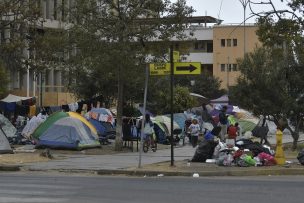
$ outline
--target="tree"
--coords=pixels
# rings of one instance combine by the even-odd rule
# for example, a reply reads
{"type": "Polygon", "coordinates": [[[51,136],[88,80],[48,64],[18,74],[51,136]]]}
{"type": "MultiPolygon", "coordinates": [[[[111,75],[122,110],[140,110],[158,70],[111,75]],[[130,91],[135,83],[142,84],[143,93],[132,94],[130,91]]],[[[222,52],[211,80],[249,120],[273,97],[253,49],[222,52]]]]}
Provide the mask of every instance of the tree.
{"type": "Polygon", "coordinates": [[[1,98],[6,94],[8,82],[8,78],[4,67],[2,63],[0,63],[0,98],[1,98]]]}
{"type": "Polygon", "coordinates": [[[0,3],[0,30],[2,34],[1,38],[0,51],[0,57],[4,64],[6,68],[13,70],[22,70],[25,66],[25,62],[24,49],[28,48],[27,40],[29,35],[29,30],[34,27],[38,21],[40,14],[40,9],[38,1],[8,0],[2,0],[0,3]]]}
{"type": "Polygon", "coordinates": [[[304,75],[304,69],[300,67],[294,62],[292,63],[291,59],[293,55],[289,54],[289,60],[285,58],[284,55],[284,51],[279,49],[260,48],[251,53],[247,54],[244,60],[239,61],[239,65],[242,75],[238,78],[236,86],[231,89],[230,94],[233,101],[239,105],[252,111],[257,115],[263,115],[267,116],[276,123],[277,127],[282,125],[281,120],[287,118],[294,121],[294,129],[287,125],[282,128],[286,127],[291,131],[294,142],[293,143],[293,148],[296,148],[299,135],[299,129],[302,122],[303,124],[304,98],[303,99],[304,91],[304,81],[301,79],[304,75]],[[287,71],[286,60],[290,61],[289,62],[287,71]]]}
{"type": "MultiPolygon", "coordinates": [[[[271,90],[277,93],[270,93],[280,99],[282,103],[280,115],[277,111],[277,113],[280,117],[287,118],[291,121],[295,128],[293,131],[288,125],[287,127],[291,132],[294,140],[293,144],[293,148],[295,148],[297,144],[299,130],[303,124],[303,82],[301,79],[304,75],[303,73],[304,51],[302,47],[304,39],[303,34],[304,23],[303,16],[304,12],[303,11],[304,2],[301,0],[290,0],[292,1],[280,0],[286,3],[288,7],[283,10],[276,9],[272,0],[269,0],[257,3],[250,1],[249,5],[252,13],[254,16],[258,16],[258,22],[259,28],[257,32],[259,39],[267,50],[271,52],[266,54],[272,57],[272,68],[281,74],[281,78],[276,78],[276,83],[272,83],[273,87],[278,87],[281,91],[278,92],[271,90]],[[255,12],[253,8],[252,4],[265,6],[269,6],[269,11],[255,12]]],[[[272,103],[270,99],[268,102],[272,103]]]]}
{"type": "MultiPolygon", "coordinates": [[[[131,82],[137,77],[132,73],[143,72],[145,65],[143,62],[147,63],[147,47],[150,42],[158,39],[167,42],[174,36],[180,37],[186,25],[185,20],[194,10],[190,7],[186,6],[186,0],[179,0],[175,3],[172,3],[168,0],[100,0],[77,0],[70,13],[70,21],[74,23],[69,30],[71,42],[80,51],[76,56],[82,59],[77,67],[81,67],[83,74],[94,76],[93,81],[95,81],[98,76],[93,73],[103,73],[99,77],[106,81],[99,84],[94,84],[95,87],[107,85],[107,76],[115,78],[117,82],[117,94],[113,95],[117,100],[117,128],[115,147],[116,150],[122,150],[122,112],[125,95],[124,89],[126,82],[131,82]]],[[[72,67],[71,72],[75,75],[78,70],[72,67]]]]}

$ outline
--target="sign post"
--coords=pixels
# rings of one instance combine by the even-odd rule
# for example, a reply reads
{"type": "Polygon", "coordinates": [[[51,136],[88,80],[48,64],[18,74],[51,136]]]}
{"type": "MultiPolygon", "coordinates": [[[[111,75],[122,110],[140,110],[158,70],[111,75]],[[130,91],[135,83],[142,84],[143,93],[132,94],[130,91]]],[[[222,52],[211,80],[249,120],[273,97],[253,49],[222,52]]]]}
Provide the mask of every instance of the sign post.
{"type": "Polygon", "coordinates": [[[171,166],[174,166],[174,145],[173,124],[173,95],[174,77],[174,70],[173,53],[173,45],[171,45],[170,48],[170,69],[171,67],[170,74],[170,91],[171,99],[170,97],[171,114],[171,124],[170,122],[171,128],[171,161],[171,166]]]}
{"type": "MultiPolygon", "coordinates": [[[[170,75],[170,96],[171,124],[170,122],[171,130],[170,142],[171,146],[171,166],[174,166],[174,128],[173,121],[174,123],[173,106],[173,101],[174,79],[174,75],[197,75],[201,74],[201,63],[199,62],[179,62],[179,52],[177,51],[173,51],[173,45],[171,45],[170,48],[169,53],[170,59],[170,63],[154,63],[149,65],[149,71],[151,76],[154,75],[170,75]]],[[[145,112],[146,92],[146,91],[147,86],[145,89],[144,112],[145,112]]],[[[141,152],[140,150],[140,156],[139,167],[140,169],[141,159],[141,152]]],[[[146,78],[146,82],[147,84],[147,80],[146,78]]],[[[142,149],[142,144],[141,147],[142,149]]]]}

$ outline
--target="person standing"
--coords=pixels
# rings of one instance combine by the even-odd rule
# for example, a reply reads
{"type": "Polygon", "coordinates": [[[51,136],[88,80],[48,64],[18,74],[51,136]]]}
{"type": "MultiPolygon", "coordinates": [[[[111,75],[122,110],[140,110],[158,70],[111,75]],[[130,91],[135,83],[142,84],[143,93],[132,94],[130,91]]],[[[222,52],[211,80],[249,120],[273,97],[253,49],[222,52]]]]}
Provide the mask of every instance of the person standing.
{"type": "Polygon", "coordinates": [[[198,120],[197,119],[193,119],[192,122],[192,123],[189,127],[189,128],[191,135],[191,143],[193,147],[193,148],[197,146],[199,133],[200,131],[200,127],[198,123],[198,120]]]}
{"type": "Polygon", "coordinates": [[[219,115],[219,124],[221,128],[220,137],[220,139],[223,143],[225,141],[225,137],[227,133],[227,129],[228,119],[226,114],[227,108],[227,106],[223,106],[221,111],[219,115]]]}

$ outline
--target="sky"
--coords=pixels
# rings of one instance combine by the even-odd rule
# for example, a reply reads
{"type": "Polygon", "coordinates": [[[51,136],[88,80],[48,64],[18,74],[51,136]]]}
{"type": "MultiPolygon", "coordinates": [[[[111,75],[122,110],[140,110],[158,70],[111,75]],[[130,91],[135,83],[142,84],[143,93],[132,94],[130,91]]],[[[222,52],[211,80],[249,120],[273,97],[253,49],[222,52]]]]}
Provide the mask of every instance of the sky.
{"type": "MultiPolygon", "coordinates": [[[[218,18],[222,20],[224,20],[222,24],[230,24],[241,23],[243,22],[244,10],[242,5],[239,0],[187,0],[187,5],[189,5],[193,7],[196,11],[193,15],[194,16],[204,16],[206,15],[218,18]],[[222,1],[222,5],[221,7],[221,3],[222,1]]],[[[271,7],[263,5],[258,5],[260,6],[254,6],[255,13],[256,12],[267,11],[272,10],[271,7]]],[[[285,2],[285,3],[282,3],[281,0],[273,0],[273,1],[278,9],[287,9],[286,0],[284,0],[285,2]]],[[[247,5],[246,13],[246,17],[250,17],[250,10],[248,6],[247,5]]],[[[247,20],[246,19],[246,23],[254,23],[256,19],[252,18],[247,20]]],[[[268,0],[253,0],[251,1],[256,2],[266,1],[268,0]]]]}

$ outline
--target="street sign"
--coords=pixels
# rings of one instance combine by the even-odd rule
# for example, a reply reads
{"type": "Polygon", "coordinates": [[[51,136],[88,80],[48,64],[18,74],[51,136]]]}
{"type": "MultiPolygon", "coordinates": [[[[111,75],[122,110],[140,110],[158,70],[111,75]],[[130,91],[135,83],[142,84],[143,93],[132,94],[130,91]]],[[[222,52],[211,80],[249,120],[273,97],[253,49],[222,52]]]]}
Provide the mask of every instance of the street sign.
{"type": "Polygon", "coordinates": [[[197,62],[181,62],[177,63],[174,63],[174,75],[179,75],[196,74],[201,74],[201,63],[197,62]]]}
{"type": "Polygon", "coordinates": [[[150,75],[169,75],[170,73],[170,63],[153,63],[155,64],[150,64],[149,67],[150,71],[150,75]]]}

